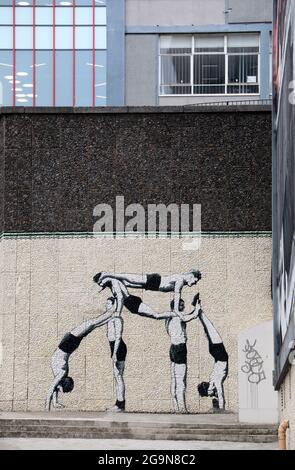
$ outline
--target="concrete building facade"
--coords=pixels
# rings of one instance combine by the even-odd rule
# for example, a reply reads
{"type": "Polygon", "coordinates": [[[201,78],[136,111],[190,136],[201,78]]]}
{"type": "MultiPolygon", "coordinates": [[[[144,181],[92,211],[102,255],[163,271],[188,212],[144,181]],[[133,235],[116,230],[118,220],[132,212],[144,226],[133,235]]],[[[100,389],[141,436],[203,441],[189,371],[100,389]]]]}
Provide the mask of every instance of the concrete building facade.
{"type": "Polygon", "coordinates": [[[222,101],[269,100],[271,93],[271,60],[272,0],[246,2],[223,0],[103,0],[82,0],[63,2],[59,0],[29,0],[23,3],[16,0],[4,0],[0,6],[0,79],[3,92],[1,104],[5,106],[88,106],[137,106],[180,105],[222,101]]]}

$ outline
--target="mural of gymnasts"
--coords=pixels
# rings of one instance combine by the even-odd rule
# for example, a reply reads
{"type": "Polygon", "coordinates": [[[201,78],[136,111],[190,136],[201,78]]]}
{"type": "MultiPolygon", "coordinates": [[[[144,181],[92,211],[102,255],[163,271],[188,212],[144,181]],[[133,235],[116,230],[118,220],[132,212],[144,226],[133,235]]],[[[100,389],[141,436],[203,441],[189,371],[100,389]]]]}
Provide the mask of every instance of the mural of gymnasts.
{"type": "Polygon", "coordinates": [[[181,317],[181,313],[179,308],[179,304],[183,287],[187,286],[191,287],[197,284],[197,282],[201,280],[201,272],[193,268],[190,272],[182,274],[177,274],[170,276],[162,276],[156,273],[150,274],[114,274],[106,272],[100,272],[94,276],[94,281],[104,289],[104,281],[108,278],[116,279],[120,281],[128,288],[137,288],[152,291],[156,291],[168,293],[169,292],[174,292],[174,311],[181,317]]]}
{"type": "Polygon", "coordinates": [[[87,320],[78,326],[74,328],[63,337],[52,357],[51,363],[54,379],[49,389],[46,400],[46,408],[49,412],[52,406],[59,409],[65,406],[57,400],[59,392],[68,393],[72,391],[74,387],[74,382],[73,378],[69,376],[69,360],[72,353],[77,350],[82,340],[94,330],[108,323],[107,334],[109,340],[113,362],[113,368],[116,385],[117,402],[111,411],[123,411],[125,407],[125,389],[123,377],[124,367],[127,350],[126,346],[122,339],[123,325],[123,319],[120,317],[123,306],[123,296],[120,289],[120,282],[114,281],[113,286],[115,295],[107,300],[106,310],[103,314],[96,318],[87,320]]]}
{"type": "MultiPolygon", "coordinates": [[[[197,318],[200,312],[200,304],[199,299],[196,295],[193,302],[194,310],[188,314],[184,314],[185,306],[184,300],[180,298],[179,309],[182,314],[181,319],[174,311],[174,300],[171,301],[170,307],[170,311],[162,313],[157,313],[149,306],[142,302],[142,300],[139,296],[130,295],[127,289],[121,289],[124,296],[124,306],[133,314],[137,314],[141,316],[158,320],[165,320],[167,333],[169,334],[171,342],[170,350],[171,372],[171,394],[174,406],[175,413],[187,413],[185,396],[186,392],[187,366],[187,344],[186,323],[197,318]]],[[[113,282],[107,277],[103,283],[106,283],[109,288],[113,282]]]]}
{"type": "Polygon", "coordinates": [[[228,375],[228,354],[221,338],[215,327],[202,310],[200,310],[199,319],[202,324],[209,343],[209,352],[214,360],[214,366],[210,377],[209,382],[203,382],[198,385],[198,390],[201,397],[213,397],[213,409],[221,410],[225,410],[224,382],[228,375]]]}

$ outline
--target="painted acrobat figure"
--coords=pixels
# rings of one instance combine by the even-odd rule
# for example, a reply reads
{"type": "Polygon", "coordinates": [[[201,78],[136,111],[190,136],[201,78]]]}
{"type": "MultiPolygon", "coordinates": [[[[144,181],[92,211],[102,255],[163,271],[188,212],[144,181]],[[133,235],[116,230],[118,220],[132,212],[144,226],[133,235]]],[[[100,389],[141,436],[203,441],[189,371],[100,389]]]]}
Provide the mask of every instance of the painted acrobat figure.
{"type": "MultiPolygon", "coordinates": [[[[127,352],[127,346],[122,338],[123,330],[123,318],[120,316],[121,312],[116,308],[115,312],[111,319],[107,323],[107,337],[109,341],[111,352],[111,356],[113,364],[113,371],[115,380],[116,394],[116,404],[107,411],[112,412],[121,412],[125,411],[125,385],[123,376],[125,367],[125,363],[127,352]]],[[[107,310],[111,310],[114,308],[114,304],[117,302],[115,297],[111,297],[107,299],[107,310]]]]}
{"type": "MultiPolygon", "coordinates": [[[[62,408],[65,406],[57,400],[59,392],[68,393],[72,391],[74,387],[74,382],[73,378],[69,376],[69,360],[72,353],[77,350],[82,340],[95,329],[106,324],[111,321],[113,323],[108,330],[110,337],[113,338],[112,334],[116,329],[115,336],[122,335],[123,326],[123,322],[120,317],[123,306],[123,295],[120,288],[120,284],[124,287],[119,281],[114,281],[113,285],[114,291],[114,296],[111,301],[107,301],[107,308],[106,312],[96,318],[87,320],[67,333],[60,342],[52,357],[51,365],[54,376],[54,379],[48,391],[46,402],[46,408],[49,412],[52,404],[56,408],[62,408]]],[[[116,387],[117,395],[117,401],[115,407],[118,402],[123,402],[125,399],[121,399],[125,391],[125,387],[122,388],[123,376],[123,370],[120,378],[120,371],[124,369],[120,363],[117,368],[114,364],[114,371],[116,383],[121,383],[116,387]]],[[[125,343],[121,343],[121,349],[119,349],[120,343],[113,349],[112,356],[114,363],[121,362],[117,360],[120,353],[120,359],[122,359],[122,349],[125,343]]],[[[124,405],[121,403],[122,410],[124,405]]]]}
{"type": "Polygon", "coordinates": [[[162,276],[156,273],[150,274],[115,274],[104,272],[97,273],[94,277],[95,282],[103,287],[103,282],[107,279],[116,279],[120,281],[128,288],[138,288],[152,291],[167,292],[174,292],[174,304],[175,312],[181,317],[181,313],[179,309],[182,288],[186,286],[191,287],[201,280],[201,272],[193,268],[191,271],[183,274],[178,274],[170,276],[162,276]]]}
{"type": "MultiPolygon", "coordinates": [[[[191,314],[185,315],[180,318],[174,315],[167,319],[166,320],[166,328],[171,340],[170,352],[171,370],[171,393],[173,400],[175,413],[187,413],[186,402],[185,394],[186,396],[187,374],[187,340],[186,323],[199,317],[200,311],[199,303],[197,301],[194,305],[195,308],[191,314]]],[[[183,299],[180,299],[179,311],[184,312],[185,306],[183,299]]],[[[174,302],[172,299],[171,304],[171,314],[174,309],[174,302]]]]}
{"type": "MultiPolygon", "coordinates": [[[[214,360],[214,366],[210,377],[209,382],[203,382],[198,385],[198,391],[201,397],[213,397],[213,409],[220,410],[224,410],[225,408],[224,382],[228,375],[228,354],[226,350],[221,337],[212,323],[201,309],[199,316],[199,319],[202,324],[209,343],[209,352],[214,360]]],[[[199,300],[199,305],[201,306],[200,298],[199,300]]]]}

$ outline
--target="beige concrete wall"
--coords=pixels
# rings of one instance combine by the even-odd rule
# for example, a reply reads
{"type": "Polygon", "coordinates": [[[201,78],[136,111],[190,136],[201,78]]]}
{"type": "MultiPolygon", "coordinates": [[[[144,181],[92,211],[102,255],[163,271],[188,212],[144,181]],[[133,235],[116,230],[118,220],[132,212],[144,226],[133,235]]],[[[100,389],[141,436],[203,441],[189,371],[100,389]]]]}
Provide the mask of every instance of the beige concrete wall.
{"type": "Polygon", "coordinates": [[[159,25],[164,26],[187,25],[191,26],[193,24],[197,25],[220,24],[225,24],[225,0],[136,0],[126,0],[126,26],[150,26],[159,25]]]}
{"type": "Polygon", "coordinates": [[[290,427],[287,431],[287,448],[290,450],[295,450],[295,366],[292,364],[279,392],[280,400],[279,404],[280,408],[280,420],[286,419],[290,421],[289,422],[290,427]]]}
{"type": "MultiPolygon", "coordinates": [[[[267,237],[204,236],[199,251],[184,251],[181,240],[114,239],[56,237],[3,239],[2,246],[4,260],[1,283],[3,290],[1,317],[1,344],[3,350],[0,383],[0,410],[43,410],[47,391],[52,379],[50,364],[52,354],[64,334],[87,318],[95,317],[103,312],[103,304],[109,292],[99,294],[92,280],[93,275],[99,271],[147,273],[156,271],[161,274],[180,273],[195,268],[202,270],[203,278],[197,286],[185,289],[183,296],[189,303],[196,292],[200,290],[204,310],[220,332],[229,355],[229,376],[225,383],[227,409],[236,411],[238,404],[237,389],[237,338],[240,331],[271,318],[270,274],[271,270],[271,239],[267,237]]],[[[124,310],[124,339],[128,348],[125,376],[126,384],[126,411],[171,412],[170,385],[169,339],[163,322],[139,317],[124,310]]],[[[69,410],[103,410],[114,402],[115,398],[111,359],[104,326],[90,333],[70,359],[70,375],[76,380],[73,392],[63,396],[62,400],[69,410]]],[[[207,380],[214,364],[208,352],[208,343],[199,320],[194,320],[188,326],[188,373],[187,402],[190,413],[211,409],[211,400],[199,397],[196,389],[199,382],[207,380]]],[[[142,296],[144,301],[159,311],[167,311],[170,299],[169,294],[133,290],[133,294],[142,296]]]]}

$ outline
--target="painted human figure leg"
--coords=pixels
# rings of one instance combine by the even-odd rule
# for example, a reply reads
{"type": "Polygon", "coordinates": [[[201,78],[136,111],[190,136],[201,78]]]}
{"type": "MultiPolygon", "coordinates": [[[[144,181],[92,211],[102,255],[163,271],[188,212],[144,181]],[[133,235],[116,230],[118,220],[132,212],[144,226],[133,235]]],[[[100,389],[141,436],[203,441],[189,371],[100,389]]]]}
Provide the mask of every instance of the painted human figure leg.
{"type": "Polygon", "coordinates": [[[186,363],[184,364],[176,364],[175,363],[174,368],[176,387],[176,399],[178,411],[180,413],[187,413],[186,402],[186,397],[185,399],[186,394],[187,372],[187,367],[186,363]]]}

